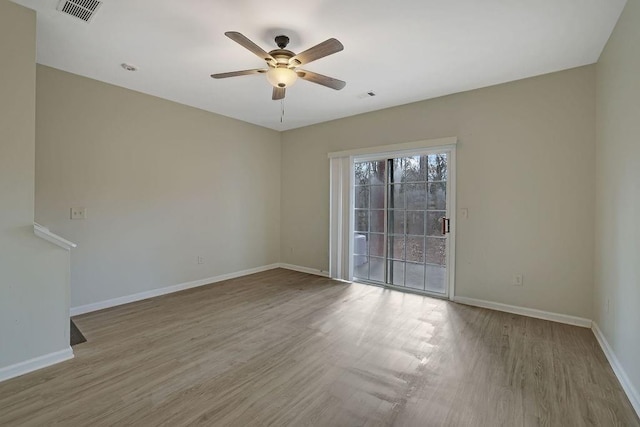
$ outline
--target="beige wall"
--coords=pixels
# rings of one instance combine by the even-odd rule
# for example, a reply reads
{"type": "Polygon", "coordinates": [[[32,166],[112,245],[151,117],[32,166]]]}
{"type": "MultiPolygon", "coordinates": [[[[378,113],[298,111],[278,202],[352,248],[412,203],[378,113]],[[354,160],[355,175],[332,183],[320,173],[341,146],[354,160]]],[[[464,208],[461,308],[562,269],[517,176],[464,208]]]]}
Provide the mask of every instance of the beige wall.
{"type": "Polygon", "coordinates": [[[640,403],[640,307],[640,79],[640,0],[629,0],[625,9],[597,65],[597,155],[596,238],[594,310],[594,318],[604,334],[636,390],[636,403],[640,403]]]}
{"type": "Polygon", "coordinates": [[[6,376],[2,368],[37,357],[68,349],[68,314],[69,300],[68,281],[69,253],[45,241],[35,237],[33,233],[34,206],[35,92],[35,12],[4,0],[0,0],[0,379],[6,376]]]}
{"type": "Polygon", "coordinates": [[[456,273],[457,295],[590,318],[592,309],[595,140],[595,67],[589,66],[562,72],[384,110],[285,132],[282,138],[282,160],[281,253],[283,262],[324,270],[328,270],[329,202],[329,167],[327,152],[450,136],[459,137],[457,156],[457,205],[470,211],[468,221],[458,217],[456,273]],[[524,287],[511,286],[512,275],[524,274],[524,287]]]}
{"type": "Polygon", "coordinates": [[[71,294],[74,307],[279,262],[280,156],[280,137],[277,132],[43,66],[37,66],[36,220],[80,245],[72,254],[71,294]],[[86,207],[88,216],[87,220],[69,220],[70,207],[86,207]],[[205,258],[202,265],[195,263],[198,256],[205,258]]]}

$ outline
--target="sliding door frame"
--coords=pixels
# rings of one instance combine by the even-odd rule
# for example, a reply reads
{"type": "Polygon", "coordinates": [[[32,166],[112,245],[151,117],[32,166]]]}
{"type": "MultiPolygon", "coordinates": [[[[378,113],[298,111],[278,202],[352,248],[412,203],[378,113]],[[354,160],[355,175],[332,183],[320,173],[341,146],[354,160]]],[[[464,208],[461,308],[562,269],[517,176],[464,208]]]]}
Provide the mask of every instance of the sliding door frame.
{"type": "MultiPolygon", "coordinates": [[[[448,177],[447,211],[450,218],[450,224],[451,230],[448,237],[448,245],[446,259],[448,282],[448,295],[435,294],[427,291],[418,293],[447,298],[452,301],[455,296],[455,268],[456,214],[456,151],[457,137],[420,141],[407,143],[339,152],[328,154],[331,161],[331,172],[330,197],[331,201],[330,226],[330,277],[349,281],[353,281],[353,248],[355,200],[355,162],[366,161],[385,160],[392,158],[442,153],[446,152],[448,156],[448,177]]],[[[393,286],[384,284],[392,289],[399,289],[410,292],[411,288],[393,286]]],[[[385,236],[387,226],[386,199],[385,201],[385,236]]],[[[385,259],[385,272],[388,267],[385,259]]],[[[387,242],[385,237],[385,254],[387,242]]]]}

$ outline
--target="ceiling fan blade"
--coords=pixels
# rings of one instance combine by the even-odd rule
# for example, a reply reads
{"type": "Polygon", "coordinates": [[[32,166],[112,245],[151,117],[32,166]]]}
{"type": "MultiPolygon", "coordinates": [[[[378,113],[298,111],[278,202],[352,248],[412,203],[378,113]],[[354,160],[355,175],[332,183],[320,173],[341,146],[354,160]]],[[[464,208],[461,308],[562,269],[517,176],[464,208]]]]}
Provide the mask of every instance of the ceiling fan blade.
{"type": "Polygon", "coordinates": [[[276,62],[274,58],[268,53],[261,48],[249,39],[239,32],[229,31],[224,34],[231,39],[244,47],[262,59],[268,62],[276,62]]]}
{"type": "Polygon", "coordinates": [[[336,90],[340,90],[345,87],[346,83],[344,81],[312,72],[303,70],[296,70],[297,74],[300,78],[310,82],[322,85],[336,90]]]}
{"type": "Polygon", "coordinates": [[[249,70],[246,70],[231,72],[212,74],[211,77],[215,79],[219,79],[239,76],[255,74],[265,73],[268,71],[265,69],[253,69],[249,70]]]}
{"type": "Polygon", "coordinates": [[[334,38],[331,38],[315,46],[314,46],[290,59],[289,64],[293,66],[297,66],[309,63],[313,61],[338,52],[343,50],[344,48],[341,42],[334,38]]]}
{"type": "Polygon", "coordinates": [[[272,96],[272,100],[277,100],[284,99],[285,97],[285,93],[286,89],[285,88],[281,88],[275,87],[274,86],[272,96]]]}

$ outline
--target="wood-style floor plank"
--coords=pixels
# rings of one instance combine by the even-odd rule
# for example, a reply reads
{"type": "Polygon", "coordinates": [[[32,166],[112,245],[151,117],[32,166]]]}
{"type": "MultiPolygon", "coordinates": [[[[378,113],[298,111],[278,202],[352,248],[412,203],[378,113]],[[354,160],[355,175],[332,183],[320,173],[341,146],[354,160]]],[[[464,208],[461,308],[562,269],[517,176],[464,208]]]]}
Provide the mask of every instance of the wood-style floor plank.
{"type": "Polygon", "coordinates": [[[640,426],[640,423],[590,330],[358,284],[347,284],[305,274],[279,269],[80,316],[73,319],[89,341],[74,347],[75,359],[0,384],[0,426],[91,425],[180,426],[184,425],[369,426],[640,426]]]}

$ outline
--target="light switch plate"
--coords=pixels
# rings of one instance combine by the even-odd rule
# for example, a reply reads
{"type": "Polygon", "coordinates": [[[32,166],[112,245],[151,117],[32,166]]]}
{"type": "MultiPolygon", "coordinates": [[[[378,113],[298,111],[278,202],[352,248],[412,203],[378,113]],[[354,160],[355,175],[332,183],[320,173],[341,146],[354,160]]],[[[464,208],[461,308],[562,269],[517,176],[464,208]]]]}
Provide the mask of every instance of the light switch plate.
{"type": "Polygon", "coordinates": [[[71,209],[70,217],[73,221],[73,219],[85,219],[87,218],[86,213],[86,208],[82,207],[76,207],[71,209]]]}

